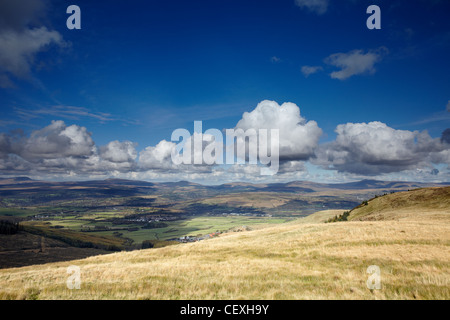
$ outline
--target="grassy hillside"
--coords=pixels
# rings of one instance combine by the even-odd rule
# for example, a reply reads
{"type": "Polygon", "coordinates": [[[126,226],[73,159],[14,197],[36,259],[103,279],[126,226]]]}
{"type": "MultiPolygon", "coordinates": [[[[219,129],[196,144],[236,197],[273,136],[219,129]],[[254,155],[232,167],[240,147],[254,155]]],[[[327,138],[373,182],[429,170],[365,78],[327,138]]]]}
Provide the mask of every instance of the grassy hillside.
{"type": "Polygon", "coordinates": [[[201,242],[147,250],[116,253],[74,261],[13,269],[0,270],[0,299],[450,299],[450,212],[441,206],[441,201],[449,201],[446,188],[442,191],[426,189],[403,194],[396,194],[370,201],[364,208],[364,214],[355,209],[353,219],[366,217],[375,221],[353,221],[338,223],[322,223],[336,212],[317,213],[308,224],[303,220],[252,231],[226,234],[221,237],[201,242]],[[69,290],[66,286],[68,265],[78,265],[81,269],[81,290],[69,290]],[[381,270],[381,290],[370,290],[365,286],[369,276],[366,272],[370,265],[378,265],[381,270]],[[383,216],[378,212],[386,212],[386,219],[377,219],[383,216]],[[400,214],[395,218],[395,209],[400,214]]]}
{"type": "Polygon", "coordinates": [[[31,265],[43,264],[51,262],[66,261],[85,258],[91,256],[110,253],[112,252],[93,248],[79,248],[71,246],[66,243],[61,241],[32,234],[21,231],[13,235],[8,235],[0,234],[0,268],[10,268],[21,267],[31,265]]]}
{"type": "Polygon", "coordinates": [[[450,214],[450,187],[443,187],[441,188],[435,188],[419,189],[406,192],[399,192],[375,198],[351,211],[349,220],[369,221],[384,220],[417,220],[442,219],[448,221],[450,214]]]}
{"type": "Polygon", "coordinates": [[[340,215],[345,211],[343,210],[323,210],[325,211],[320,211],[305,217],[296,221],[297,223],[310,224],[323,223],[336,216],[336,215],[340,215]]]}

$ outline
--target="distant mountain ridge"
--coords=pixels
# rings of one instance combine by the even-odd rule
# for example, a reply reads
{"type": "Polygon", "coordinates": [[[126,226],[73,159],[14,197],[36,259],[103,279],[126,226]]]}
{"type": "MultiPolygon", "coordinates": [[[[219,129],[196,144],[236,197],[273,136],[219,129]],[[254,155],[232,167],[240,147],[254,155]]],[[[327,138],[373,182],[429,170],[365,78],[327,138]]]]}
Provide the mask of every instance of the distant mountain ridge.
{"type": "Polygon", "coordinates": [[[271,192],[303,192],[305,193],[318,191],[320,189],[356,190],[377,189],[391,189],[406,190],[429,187],[450,186],[450,182],[438,183],[417,182],[395,181],[363,180],[355,182],[343,183],[321,183],[306,181],[294,181],[283,183],[257,183],[235,182],[227,183],[219,185],[205,185],[193,182],[186,181],[170,182],[152,182],[136,180],[118,179],[95,180],[81,181],[63,181],[61,182],[34,180],[27,177],[10,177],[6,178],[0,178],[0,188],[4,188],[8,185],[21,185],[25,184],[29,186],[62,186],[96,186],[100,187],[117,186],[167,188],[192,188],[216,190],[225,190],[229,191],[234,190],[250,192],[262,192],[266,191],[271,192]]]}

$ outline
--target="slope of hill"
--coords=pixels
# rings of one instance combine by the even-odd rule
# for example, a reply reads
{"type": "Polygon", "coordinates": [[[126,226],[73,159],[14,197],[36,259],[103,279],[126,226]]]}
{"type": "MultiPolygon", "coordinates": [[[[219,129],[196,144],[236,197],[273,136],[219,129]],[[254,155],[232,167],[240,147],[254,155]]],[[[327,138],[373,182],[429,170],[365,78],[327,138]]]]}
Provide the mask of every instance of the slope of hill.
{"type": "MultiPolygon", "coordinates": [[[[395,221],[352,221],[340,223],[305,223],[301,220],[259,230],[226,234],[218,238],[200,242],[155,249],[111,254],[74,261],[13,269],[0,270],[0,299],[268,299],[450,299],[450,224],[447,220],[428,215],[419,220],[409,219],[399,219],[395,221]],[[68,265],[78,265],[81,271],[81,290],[69,290],[66,286],[68,265]],[[381,269],[381,290],[369,290],[366,285],[370,275],[366,270],[374,264],[381,269]]],[[[377,208],[394,208],[400,212],[420,207],[445,215],[446,211],[441,206],[441,201],[448,200],[447,190],[432,189],[392,195],[396,201],[387,196],[377,208]],[[442,195],[436,202],[434,195],[442,195]]],[[[387,209],[388,214],[393,214],[391,209],[387,209]]]]}
{"type": "Polygon", "coordinates": [[[367,202],[367,204],[363,204],[352,210],[348,220],[370,221],[379,220],[418,220],[441,219],[450,220],[450,187],[443,187],[441,188],[435,188],[419,189],[406,192],[395,193],[375,198],[367,202]]]}
{"type": "Polygon", "coordinates": [[[110,253],[112,252],[94,248],[79,248],[71,246],[65,242],[21,231],[13,235],[6,235],[0,234],[0,268],[10,268],[42,264],[52,262],[65,261],[85,258],[91,256],[110,253]]]}

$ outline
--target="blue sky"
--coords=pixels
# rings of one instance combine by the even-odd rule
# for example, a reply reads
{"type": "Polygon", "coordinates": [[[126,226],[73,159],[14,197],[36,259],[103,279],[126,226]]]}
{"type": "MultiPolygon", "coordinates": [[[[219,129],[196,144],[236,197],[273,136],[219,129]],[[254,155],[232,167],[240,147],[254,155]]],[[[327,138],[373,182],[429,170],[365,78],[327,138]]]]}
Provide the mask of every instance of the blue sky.
{"type": "MultiPolygon", "coordinates": [[[[151,166],[149,170],[137,169],[140,152],[165,140],[170,141],[171,132],[178,127],[193,130],[193,120],[202,120],[204,128],[234,128],[245,112],[251,112],[264,100],[296,103],[305,121],[315,121],[322,131],[317,148],[343,150],[349,146],[339,145],[336,129],[339,125],[378,122],[385,124],[393,135],[398,131],[427,132],[432,145],[440,140],[443,145],[433,147],[424,155],[422,146],[417,146],[417,154],[403,155],[410,140],[400,140],[399,159],[382,159],[366,171],[348,168],[353,160],[370,165],[363,159],[345,158],[349,165],[341,166],[323,150],[310,155],[310,159],[299,158],[301,165],[295,174],[273,178],[282,180],[299,179],[345,181],[368,177],[442,181],[450,181],[447,139],[443,132],[450,127],[450,113],[446,109],[450,99],[450,5],[449,1],[359,0],[159,1],[60,1],[28,0],[12,1],[2,0],[3,12],[0,17],[0,96],[2,114],[0,126],[4,141],[2,175],[26,174],[41,178],[58,179],[118,176],[150,179],[176,179],[180,174],[168,175],[173,169],[151,166]],[[53,121],[63,121],[66,128],[75,125],[91,133],[93,152],[101,158],[101,149],[113,141],[133,143],[134,152],[122,146],[130,154],[125,165],[103,166],[92,171],[62,166],[73,157],[78,162],[91,156],[70,153],[53,155],[62,169],[54,173],[45,162],[52,157],[48,154],[37,158],[24,151],[26,147],[10,147],[19,138],[10,130],[22,129],[22,137],[29,140],[53,121]],[[381,8],[382,30],[370,30],[366,27],[367,7],[375,3],[381,8]],[[68,30],[66,8],[74,3],[81,8],[81,30],[68,30]],[[27,162],[27,169],[12,163],[11,154],[27,162]],[[440,174],[426,175],[436,168],[440,174]],[[11,41],[11,35],[17,37],[17,43],[11,41]],[[319,158],[326,153],[328,159],[319,158]]],[[[208,183],[216,182],[208,174],[188,173],[187,179],[208,183]]],[[[220,181],[233,179],[259,181],[250,175],[224,175],[220,181]]],[[[358,147],[353,140],[359,133],[347,137],[353,149],[358,147]]]]}

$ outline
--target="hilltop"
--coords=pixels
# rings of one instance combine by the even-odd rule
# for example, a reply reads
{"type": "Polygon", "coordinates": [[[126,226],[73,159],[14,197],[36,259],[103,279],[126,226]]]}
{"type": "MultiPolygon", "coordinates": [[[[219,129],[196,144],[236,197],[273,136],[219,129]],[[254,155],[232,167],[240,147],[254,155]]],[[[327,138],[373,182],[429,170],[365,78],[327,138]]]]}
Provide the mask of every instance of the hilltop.
{"type": "Polygon", "coordinates": [[[372,199],[352,210],[348,220],[359,221],[390,220],[417,220],[444,219],[448,220],[450,217],[450,187],[443,187],[441,188],[433,188],[419,189],[406,192],[401,192],[389,194],[372,199]]]}
{"type": "Polygon", "coordinates": [[[426,189],[389,195],[371,200],[368,205],[354,210],[351,215],[352,221],[333,223],[323,223],[324,219],[337,212],[320,212],[306,218],[279,225],[251,231],[225,234],[217,238],[201,242],[147,250],[116,253],[79,260],[13,269],[0,270],[0,299],[7,299],[360,299],[449,299],[450,239],[449,212],[442,203],[448,201],[448,188],[426,189]],[[67,268],[70,264],[81,267],[81,289],[72,291],[66,288],[67,268]],[[366,286],[367,268],[372,265],[380,266],[382,290],[369,290],[366,286]],[[408,211],[415,211],[409,218],[403,215],[408,211]],[[422,218],[419,213],[424,208],[428,209],[422,218]],[[400,213],[395,219],[395,210],[400,213]]]}

